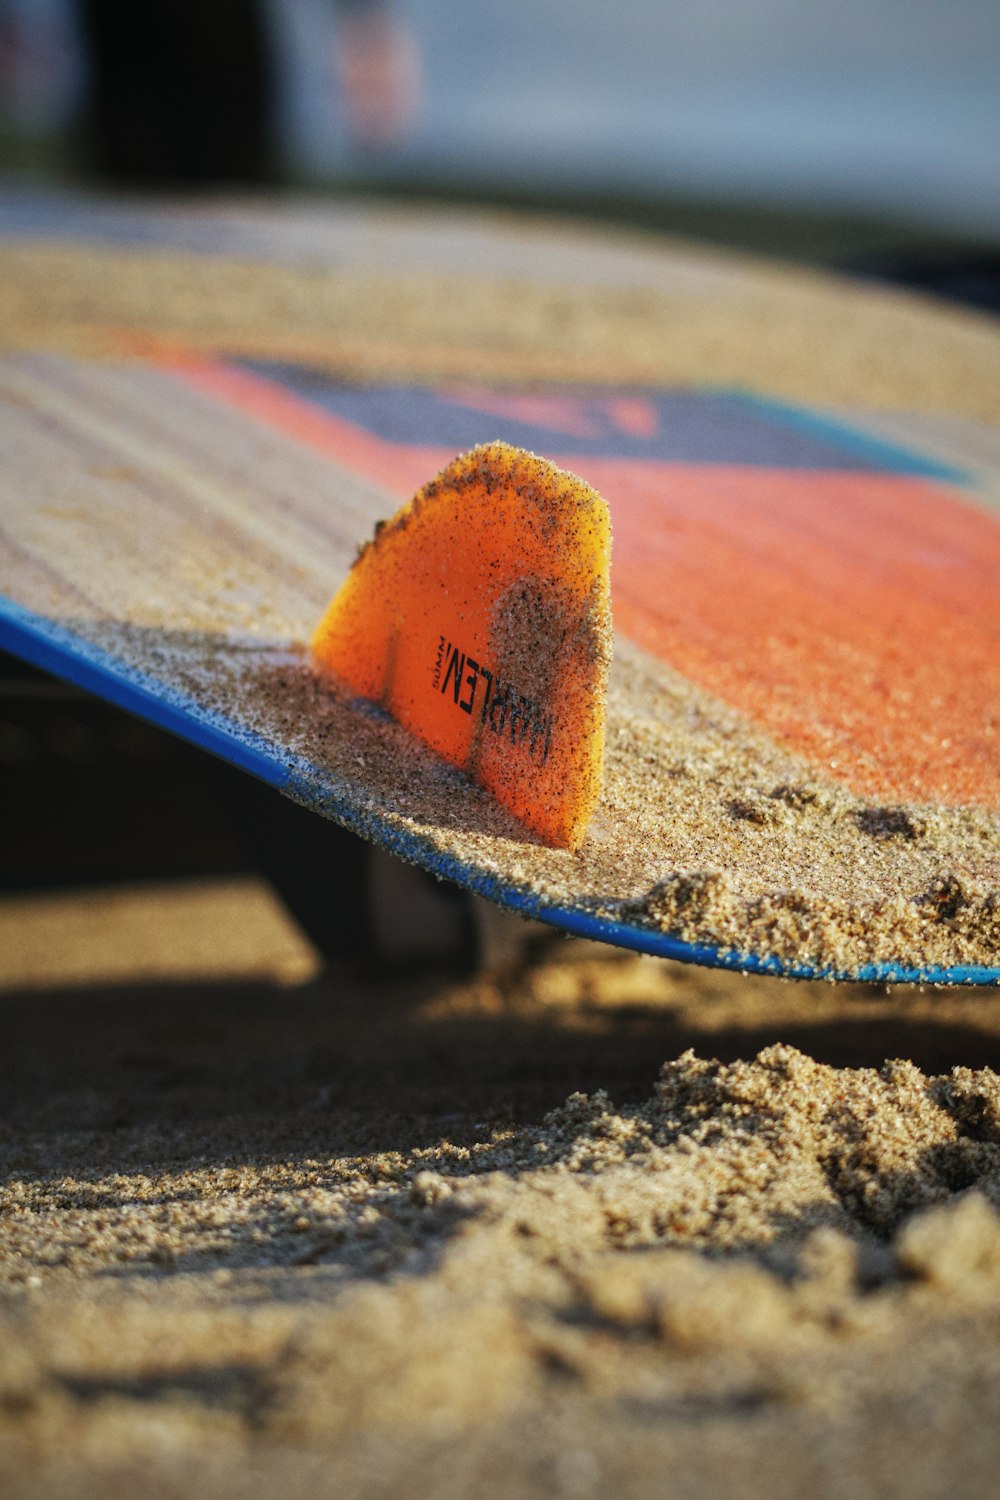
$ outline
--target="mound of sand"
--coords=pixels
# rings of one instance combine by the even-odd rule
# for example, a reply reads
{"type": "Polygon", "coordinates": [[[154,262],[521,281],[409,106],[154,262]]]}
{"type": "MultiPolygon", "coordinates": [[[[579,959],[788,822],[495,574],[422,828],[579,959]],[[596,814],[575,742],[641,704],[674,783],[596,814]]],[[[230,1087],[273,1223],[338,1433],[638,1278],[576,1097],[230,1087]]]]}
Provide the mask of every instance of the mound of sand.
{"type": "Polygon", "coordinates": [[[867,1065],[888,1037],[927,1057],[997,1058],[1000,1014],[996,998],[749,981],[558,943],[521,971],[462,983],[352,985],[327,979],[286,992],[266,985],[12,996],[4,1001],[10,1044],[3,1064],[5,1181],[0,1206],[0,1481],[5,1495],[287,1496],[926,1495],[992,1492],[1000,1390],[1000,1076],[988,1066],[867,1065]],[[567,1077],[588,1084],[550,1109],[567,1077]],[[807,1056],[811,1051],[866,1064],[845,1066],[807,1056]]]}

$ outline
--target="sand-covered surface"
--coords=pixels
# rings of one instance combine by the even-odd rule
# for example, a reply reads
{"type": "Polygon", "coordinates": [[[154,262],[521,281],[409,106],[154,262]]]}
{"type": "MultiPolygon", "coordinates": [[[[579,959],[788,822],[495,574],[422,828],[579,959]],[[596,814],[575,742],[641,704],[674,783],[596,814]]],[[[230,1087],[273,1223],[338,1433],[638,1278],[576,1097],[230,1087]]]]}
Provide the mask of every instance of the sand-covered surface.
{"type": "MultiPolygon", "coordinates": [[[[20,954],[19,987],[0,996],[0,1491],[6,1496],[714,1496],[963,1496],[995,1494],[1000,1404],[1000,1070],[1000,995],[805,985],[702,971],[556,940],[504,970],[467,979],[316,974],[248,886],[243,949],[228,935],[229,979],[205,963],[205,933],[239,906],[237,887],[181,903],[196,979],[183,980],[179,938],[157,976],[85,984],[86,954],[58,985],[45,962],[32,986],[29,957],[45,945],[44,898],[7,909],[7,942],[20,954]]],[[[149,891],[130,931],[140,954],[142,926],[177,923],[179,902],[149,891]]],[[[91,921],[115,922],[115,908],[89,897],[91,921]]]]}
{"type": "Polygon", "coordinates": [[[89,623],[78,631],[117,659],[166,683],[177,698],[272,745],[293,770],[295,800],[433,868],[445,868],[471,888],[605,918],[736,955],[763,955],[785,963],[854,977],[869,963],[899,964],[914,970],[953,965],[997,966],[1000,959],[1000,814],[989,808],[890,803],[853,794],[670,669],[619,638],[611,668],[602,792],[579,849],[547,848],[474,782],[415,741],[400,725],[317,674],[302,643],[267,651],[230,643],[199,631],[162,632],[89,623]]]}
{"type": "MultiPolygon", "coordinates": [[[[291,360],[364,379],[591,380],[595,382],[748,386],[801,402],[947,414],[996,424],[1000,416],[996,334],[989,321],[969,309],[784,264],[759,261],[661,236],[498,214],[398,209],[384,203],[361,209],[394,246],[394,264],[370,255],[366,237],[346,230],[350,248],[330,244],[297,263],[287,235],[300,216],[289,212],[267,258],[229,257],[217,229],[212,254],[173,251],[146,241],[141,247],[8,236],[0,247],[0,341],[5,349],[60,348],[89,356],[193,348],[291,360]],[[430,255],[414,254],[408,230],[431,228],[440,243],[430,255]]],[[[331,208],[332,228],[344,212],[331,208]]]]}
{"type": "MultiPolygon", "coordinates": [[[[543,847],[449,768],[419,755],[395,726],[365,718],[310,671],[307,644],[358,546],[394,507],[379,483],[191,383],[191,351],[295,359],[344,380],[595,380],[623,384],[742,386],[777,397],[963,420],[975,493],[988,501],[996,486],[995,428],[1000,345],[989,321],[893,292],[640,240],[642,273],[615,236],[594,239],[621,269],[623,284],[562,285],[562,237],[495,224],[497,253],[513,257],[509,278],[471,262],[467,278],[362,267],[365,255],[283,266],[106,246],[7,243],[0,248],[0,318],[11,353],[1,371],[9,408],[11,496],[0,530],[0,572],[15,603],[56,622],[63,647],[153,681],[199,738],[206,724],[240,754],[264,754],[270,776],[303,802],[480,891],[643,929],[653,946],[678,940],[773,963],[857,977],[871,965],[901,965],[909,975],[966,967],[996,968],[1000,951],[1000,816],[996,803],[995,709],[987,612],[959,589],[962,609],[983,614],[968,637],[939,622],[932,637],[953,641],[948,670],[915,677],[891,664],[922,633],[907,613],[911,593],[936,592],[950,565],[929,533],[914,555],[917,572],[879,627],[887,634],[871,660],[830,624],[820,654],[838,664],[830,680],[852,688],[841,707],[800,706],[790,678],[768,700],[778,717],[756,718],[666,656],[662,662],[619,635],[611,674],[603,792],[581,847],[572,855],[543,847]],[[945,707],[952,678],[976,682],[978,690],[950,730],[945,707]],[[513,268],[548,245],[550,277],[517,282],[513,268]],[[910,740],[915,701],[927,710],[923,729],[910,740]],[[659,274],[646,262],[659,244],[659,274]]],[[[778,608],[761,652],[797,655],[796,631],[778,608]]],[[[731,564],[718,575],[737,615],[746,603],[731,564]]],[[[382,231],[422,222],[390,215],[382,231]]]]}

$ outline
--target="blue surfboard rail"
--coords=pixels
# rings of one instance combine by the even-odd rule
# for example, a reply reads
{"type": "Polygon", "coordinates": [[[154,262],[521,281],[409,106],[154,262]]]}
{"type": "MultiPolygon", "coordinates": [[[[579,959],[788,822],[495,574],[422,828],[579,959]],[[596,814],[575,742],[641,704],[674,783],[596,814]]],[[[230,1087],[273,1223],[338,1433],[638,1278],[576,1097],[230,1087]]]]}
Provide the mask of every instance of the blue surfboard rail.
{"type": "MultiPolygon", "coordinates": [[[[362,816],[347,793],[329,781],[319,768],[194,702],[69,630],[0,596],[0,648],[19,658],[209,752],[358,833],[372,833],[372,814],[362,816]]],[[[915,967],[896,963],[870,963],[853,972],[789,962],[772,955],[749,954],[686,941],[676,936],[588,911],[545,902],[528,890],[505,883],[434,846],[428,839],[385,821],[378,829],[378,842],[398,856],[526,918],[538,920],[570,935],[606,943],[641,953],[714,968],[793,979],[952,986],[1000,986],[1000,967],[969,965],[915,967]]]]}
{"type": "Polygon", "coordinates": [[[208,714],[192,702],[166,691],[159,681],[126,665],[107,652],[0,595],[0,648],[43,670],[196,745],[275,786],[282,787],[290,777],[287,767],[276,761],[265,739],[225,723],[221,718],[208,714]]]}

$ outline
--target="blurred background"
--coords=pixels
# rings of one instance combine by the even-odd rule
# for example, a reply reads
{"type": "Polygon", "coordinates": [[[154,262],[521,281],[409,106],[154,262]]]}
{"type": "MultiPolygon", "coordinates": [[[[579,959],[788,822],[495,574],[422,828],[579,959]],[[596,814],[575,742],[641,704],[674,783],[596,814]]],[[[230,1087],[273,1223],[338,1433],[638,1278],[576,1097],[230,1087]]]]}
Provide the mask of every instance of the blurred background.
{"type": "Polygon", "coordinates": [[[933,289],[991,306],[996,284],[995,248],[1000,237],[1000,4],[995,0],[714,0],[685,4],[632,0],[613,6],[593,0],[185,0],[128,6],[124,0],[0,0],[0,171],[5,177],[163,187],[250,185],[415,195],[562,210],[674,230],[730,244],[923,280],[933,289]]]}

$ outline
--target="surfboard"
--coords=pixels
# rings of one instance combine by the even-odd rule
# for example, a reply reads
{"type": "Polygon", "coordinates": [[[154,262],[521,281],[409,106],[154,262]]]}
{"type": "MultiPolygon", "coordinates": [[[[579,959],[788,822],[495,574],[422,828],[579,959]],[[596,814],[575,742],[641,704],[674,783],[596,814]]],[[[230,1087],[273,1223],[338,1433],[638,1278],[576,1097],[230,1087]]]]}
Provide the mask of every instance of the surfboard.
{"type": "MultiPolygon", "coordinates": [[[[143,208],[95,201],[13,196],[0,210],[2,505],[0,512],[0,646],[171,730],[439,876],[568,932],[689,961],[792,976],[982,984],[1000,983],[1000,504],[1000,335],[987,321],[902,294],[652,240],[494,217],[342,205],[285,209],[229,204],[143,208]],[[456,454],[499,440],[547,457],[604,495],[612,522],[611,598],[615,631],[601,797],[578,848],[555,848],[362,695],[345,694],[317,673],[307,644],[363,541],[456,454]]],[[[456,550],[475,542],[456,525],[456,550]]]]}

